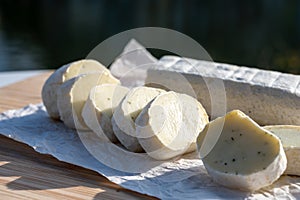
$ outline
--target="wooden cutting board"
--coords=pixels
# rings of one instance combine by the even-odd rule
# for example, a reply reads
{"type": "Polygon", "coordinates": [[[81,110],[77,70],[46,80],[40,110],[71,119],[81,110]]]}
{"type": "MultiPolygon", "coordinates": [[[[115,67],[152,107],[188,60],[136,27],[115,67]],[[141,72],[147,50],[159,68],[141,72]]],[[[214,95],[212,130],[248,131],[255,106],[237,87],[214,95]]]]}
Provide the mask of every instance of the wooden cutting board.
{"type": "MultiPolygon", "coordinates": [[[[117,199],[156,199],[156,198],[140,194],[123,188],[109,181],[104,177],[93,171],[82,168],[74,165],[59,161],[51,156],[39,154],[30,147],[24,144],[14,141],[3,136],[0,136],[0,198],[3,199],[117,199]]],[[[48,72],[2,88],[0,88],[0,112],[8,110],[21,108],[31,103],[33,104],[41,102],[41,89],[44,82],[51,72],[48,72]]]]}

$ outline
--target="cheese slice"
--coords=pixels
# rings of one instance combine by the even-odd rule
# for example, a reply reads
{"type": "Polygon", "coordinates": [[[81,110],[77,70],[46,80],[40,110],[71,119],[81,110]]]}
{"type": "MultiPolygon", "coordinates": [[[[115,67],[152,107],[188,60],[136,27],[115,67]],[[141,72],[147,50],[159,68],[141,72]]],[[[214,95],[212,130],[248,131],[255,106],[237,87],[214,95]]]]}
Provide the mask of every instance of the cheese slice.
{"type": "Polygon", "coordinates": [[[277,125],[273,126],[266,126],[263,128],[271,132],[275,135],[279,137],[283,145],[283,147],[287,157],[287,168],[285,172],[285,174],[291,175],[295,175],[300,176],[300,126],[286,125],[277,125]]]}
{"type": "Polygon", "coordinates": [[[153,99],[158,95],[164,92],[164,90],[148,87],[137,87],[130,90],[122,101],[116,109],[113,115],[112,120],[113,131],[120,142],[124,147],[130,151],[135,152],[142,152],[143,150],[141,146],[138,141],[136,133],[135,120],[138,115],[145,106],[153,99]]]}
{"type": "Polygon", "coordinates": [[[57,106],[57,90],[60,85],[66,81],[81,74],[92,73],[100,73],[104,71],[109,72],[109,70],[104,66],[95,60],[93,60],[83,59],[78,61],[67,64],[61,67],[57,70],[48,78],[43,86],[42,91],[42,99],[48,113],[50,117],[54,118],[55,119],[59,119],[59,112],[57,106]]]}
{"type": "Polygon", "coordinates": [[[124,97],[128,93],[129,89],[125,87],[119,85],[113,84],[104,84],[93,87],[91,91],[82,111],[82,116],[87,126],[95,133],[100,137],[106,136],[109,140],[113,142],[117,142],[117,139],[112,129],[111,120],[112,115],[114,111],[124,97]]]}
{"type": "Polygon", "coordinates": [[[67,126],[71,128],[75,128],[79,130],[89,130],[84,121],[81,115],[84,104],[87,99],[91,89],[95,86],[107,83],[116,84],[120,84],[119,80],[113,77],[111,74],[104,71],[104,72],[100,73],[84,74],[73,78],[65,82],[58,88],[57,95],[57,104],[59,112],[61,119],[67,126]]]}
{"type": "Polygon", "coordinates": [[[230,112],[223,117],[218,118],[208,124],[200,134],[197,140],[198,148],[201,157],[208,172],[216,182],[227,187],[248,191],[254,191],[271,184],[279,178],[286,169],[287,161],[282,145],[278,137],[274,135],[270,132],[262,128],[250,118],[240,111],[236,110],[230,112]]]}
{"type": "Polygon", "coordinates": [[[148,155],[153,158],[159,160],[166,160],[182,154],[188,151],[192,151],[196,150],[196,140],[199,133],[205,126],[208,122],[208,117],[206,112],[200,103],[194,98],[190,96],[173,92],[167,92],[159,95],[145,107],[136,120],[136,129],[139,142],[148,155]]]}

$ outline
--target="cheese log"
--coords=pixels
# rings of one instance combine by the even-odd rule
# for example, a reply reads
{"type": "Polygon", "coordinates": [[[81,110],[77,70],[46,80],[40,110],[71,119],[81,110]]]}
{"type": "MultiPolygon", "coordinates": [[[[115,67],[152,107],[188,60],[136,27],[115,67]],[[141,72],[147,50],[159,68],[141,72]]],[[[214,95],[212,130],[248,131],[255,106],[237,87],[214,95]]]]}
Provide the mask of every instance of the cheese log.
{"type": "Polygon", "coordinates": [[[159,160],[166,160],[182,154],[188,151],[192,151],[196,150],[196,140],[199,133],[205,126],[208,122],[208,117],[206,112],[200,103],[194,98],[187,95],[173,92],[167,92],[159,95],[145,107],[136,119],[136,129],[139,142],[148,155],[153,158],[159,160]]]}
{"type": "Polygon", "coordinates": [[[84,121],[81,115],[84,104],[87,99],[91,89],[95,86],[108,83],[109,84],[120,84],[119,80],[113,77],[110,73],[103,71],[102,73],[84,74],[73,78],[65,82],[58,88],[57,95],[57,104],[59,112],[61,119],[67,126],[71,128],[75,128],[79,130],[89,130],[84,121]]]}
{"type": "Polygon", "coordinates": [[[279,178],[286,169],[287,161],[282,145],[278,137],[274,135],[270,132],[262,128],[250,118],[240,111],[236,110],[230,112],[223,117],[218,118],[208,124],[200,134],[197,140],[198,148],[205,167],[214,180],[216,182],[227,187],[248,191],[254,191],[271,184],[279,178]]]}
{"type": "Polygon", "coordinates": [[[285,172],[285,174],[291,175],[295,175],[300,176],[300,127],[298,126],[286,125],[279,125],[275,126],[265,126],[264,128],[279,137],[283,145],[284,150],[287,157],[287,168],[285,172]]]}
{"type": "Polygon", "coordinates": [[[164,90],[148,87],[137,87],[130,90],[122,101],[116,109],[113,114],[112,121],[113,130],[116,136],[120,142],[124,147],[130,151],[135,152],[142,152],[143,150],[141,146],[138,141],[136,133],[135,120],[138,115],[145,106],[153,99],[159,94],[164,92],[164,90]]]}
{"type": "Polygon", "coordinates": [[[110,72],[109,71],[109,70],[101,64],[98,62],[94,60],[78,60],[80,61],[73,62],[65,65],[61,67],[57,70],[48,78],[43,86],[42,91],[42,99],[48,113],[50,117],[54,118],[55,119],[59,119],[59,112],[57,106],[57,90],[60,85],[66,81],[81,74],[92,73],[100,73],[104,71],[110,72]]]}
{"type": "Polygon", "coordinates": [[[114,111],[124,97],[128,93],[129,89],[125,87],[119,85],[113,84],[104,84],[93,87],[91,91],[87,100],[86,101],[82,111],[82,116],[86,125],[95,133],[101,138],[105,134],[108,139],[113,142],[117,142],[117,138],[114,134],[111,123],[111,118],[114,111]]]}
{"type": "MultiPolygon", "coordinates": [[[[289,124],[300,125],[300,76],[271,71],[255,69],[255,68],[240,67],[232,65],[212,62],[181,58],[173,56],[165,56],[160,60],[158,66],[153,70],[148,70],[147,74],[146,85],[161,88],[165,85],[171,85],[173,91],[190,94],[191,91],[182,86],[184,81],[181,81],[174,78],[179,74],[183,75],[191,86],[197,97],[212,119],[222,116],[227,112],[235,109],[239,109],[248,115],[260,125],[289,124]],[[209,91],[206,83],[211,84],[218,81],[223,81],[224,84],[226,97],[223,97],[224,91],[222,87],[209,91]],[[215,95],[213,100],[218,102],[214,107],[226,107],[226,110],[212,115],[212,109],[211,92],[215,95]]],[[[220,110],[217,108],[214,110],[220,110]]]]}

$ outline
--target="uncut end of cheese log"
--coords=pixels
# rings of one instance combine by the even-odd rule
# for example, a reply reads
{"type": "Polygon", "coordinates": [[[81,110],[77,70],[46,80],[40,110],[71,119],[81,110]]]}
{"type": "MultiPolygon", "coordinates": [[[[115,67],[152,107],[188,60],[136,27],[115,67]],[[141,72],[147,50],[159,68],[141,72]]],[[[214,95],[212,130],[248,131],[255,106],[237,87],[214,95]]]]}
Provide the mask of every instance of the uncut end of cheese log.
{"type": "Polygon", "coordinates": [[[95,133],[100,137],[106,136],[112,142],[116,142],[118,141],[113,131],[111,123],[111,118],[114,111],[124,97],[128,93],[129,89],[125,87],[119,85],[113,84],[102,84],[104,85],[95,86],[91,91],[82,111],[82,116],[87,126],[95,133]]]}
{"type": "Polygon", "coordinates": [[[274,135],[270,132],[262,128],[246,115],[240,111],[235,110],[235,111],[230,112],[224,117],[218,118],[208,124],[203,131],[199,135],[197,143],[199,152],[205,166],[208,172],[216,182],[227,187],[248,191],[254,191],[271,184],[279,178],[286,169],[287,161],[282,145],[278,137],[274,135]]]}
{"type": "Polygon", "coordinates": [[[59,112],[57,106],[57,91],[60,85],[66,81],[77,76],[81,74],[92,73],[100,73],[104,71],[108,71],[108,69],[98,62],[94,60],[83,59],[83,60],[76,61],[65,65],[61,67],[57,70],[48,78],[43,86],[42,91],[42,99],[48,113],[51,118],[55,119],[59,119],[59,112]]]}
{"type": "Polygon", "coordinates": [[[169,159],[187,152],[190,152],[195,150],[196,139],[199,133],[208,122],[208,117],[206,112],[200,103],[195,99],[187,95],[173,92],[167,92],[159,95],[145,107],[136,120],[136,127],[137,135],[139,135],[138,141],[149,156],[158,160],[164,160],[169,159]]]}
{"type": "Polygon", "coordinates": [[[59,112],[61,119],[68,127],[73,128],[80,130],[89,130],[84,121],[81,114],[82,113],[82,109],[87,99],[91,89],[95,86],[108,83],[109,84],[120,84],[120,81],[115,78],[108,72],[101,72],[103,73],[84,74],[73,78],[67,81],[60,86],[57,93],[57,104],[59,112]]]}
{"type": "Polygon", "coordinates": [[[211,119],[222,116],[227,112],[235,109],[239,109],[248,115],[254,120],[261,125],[288,124],[300,125],[300,76],[271,71],[255,69],[255,68],[240,67],[232,65],[205,61],[201,61],[173,56],[165,56],[159,61],[159,65],[154,69],[148,70],[147,74],[146,85],[154,87],[165,88],[162,86],[172,86],[172,90],[177,92],[190,94],[191,91],[185,82],[188,82],[196,96],[208,113],[211,119]],[[216,113],[212,116],[212,104],[210,91],[215,95],[214,101],[219,101],[214,107],[228,108],[224,112],[216,113]],[[213,86],[220,81],[224,83],[225,90],[219,87],[209,91],[207,85],[213,86]],[[185,78],[178,79],[178,74],[184,76],[185,78]],[[224,91],[226,96],[224,97],[224,91]]]}
{"type": "Polygon", "coordinates": [[[300,126],[284,125],[278,125],[276,126],[266,126],[263,128],[271,132],[275,135],[279,137],[283,145],[284,150],[287,158],[287,168],[284,174],[300,176],[300,126]]]}
{"type": "Polygon", "coordinates": [[[166,91],[160,89],[148,87],[137,87],[130,90],[122,101],[116,109],[113,114],[112,121],[113,130],[116,136],[120,142],[124,147],[130,151],[135,152],[142,152],[143,150],[141,146],[138,141],[136,133],[135,120],[138,115],[145,106],[153,99],[158,95],[166,91]]]}

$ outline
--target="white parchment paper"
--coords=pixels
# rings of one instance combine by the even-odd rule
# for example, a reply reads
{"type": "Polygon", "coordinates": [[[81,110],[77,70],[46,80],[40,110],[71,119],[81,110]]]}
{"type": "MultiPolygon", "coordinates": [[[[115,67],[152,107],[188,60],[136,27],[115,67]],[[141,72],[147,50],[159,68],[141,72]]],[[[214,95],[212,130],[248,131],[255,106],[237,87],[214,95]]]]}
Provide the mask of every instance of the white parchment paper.
{"type": "MultiPolygon", "coordinates": [[[[144,173],[137,174],[118,171],[103,164],[93,157],[86,149],[75,131],[65,127],[63,123],[51,120],[48,116],[42,103],[35,105],[30,105],[18,110],[10,110],[0,115],[0,133],[8,137],[31,146],[38,152],[44,154],[49,154],[60,160],[90,169],[95,171],[106,177],[111,181],[131,190],[150,195],[163,199],[237,199],[268,199],[272,197],[281,197],[293,199],[300,198],[300,177],[282,176],[276,183],[269,187],[252,194],[225,188],[214,183],[206,172],[201,160],[199,160],[195,154],[188,154],[177,160],[172,162],[166,162],[144,173]]],[[[106,152],[98,152],[105,157],[115,153],[108,151],[106,152]]],[[[135,165],[135,163],[130,162],[126,163],[118,163],[121,165],[130,164],[135,165]]],[[[118,158],[114,157],[115,161],[118,162],[118,158]]]]}
{"type": "MultiPolygon", "coordinates": [[[[117,170],[103,164],[91,154],[89,152],[82,143],[76,131],[66,128],[62,122],[54,121],[48,117],[45,108],[41,103],[36,105],[29,105],[18,110],[11,110],[0,114],[0,134],[29,145],[36,151],[43,154],[49,154],[60,160],[89,169],[93,170],[106,177],[111,181],[126,188],[163,199],[271,199],[282,199],[300,199],[300,177],[283,176],[272,185],[254,193],[247,193],[236,190],[228,189],[214,183],[207,173],[203,165],[202,161],[198,158],[196,153],[185,155],[175,160],[161,163],[142,173],[130,173],[117,170]]],[[[107,158],[119,165],[133,166],[140,164],[133,157],[131,161],[124,163],[112,149],[107,149],[107,151],[96,152],[98,156],[102,156],[107,158]]],[[[96,145],[93,133],[87,133],[86,139],[89,140],[91,145],[96,145]]],[[[122,67],[121,62],[118,62],[118,67],[122,67]]],[[[130,81],[134,84],[134,79],[130,81]]]]}

